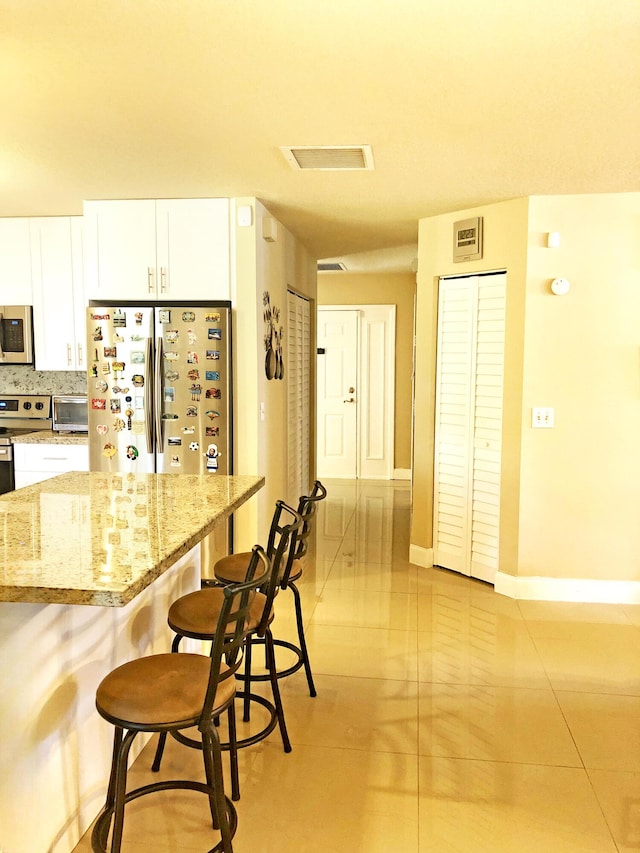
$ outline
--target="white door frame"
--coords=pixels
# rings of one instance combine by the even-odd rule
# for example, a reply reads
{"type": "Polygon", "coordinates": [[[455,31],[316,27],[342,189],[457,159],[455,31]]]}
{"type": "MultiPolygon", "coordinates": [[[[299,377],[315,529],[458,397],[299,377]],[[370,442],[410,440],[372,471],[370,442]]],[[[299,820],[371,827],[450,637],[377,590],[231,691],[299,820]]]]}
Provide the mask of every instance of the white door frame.
{"type": "Polygon", "coordinates": [[[351,310],[359,312],[358,361],[358,380],[356,388],[357,424],[356,444],[357,448],[356,473],[357,478],[376,479],[393,479],[395,458],[395,356],[396,306],[389,304],[380,305],[317,305],[317,311],[340,311],[351,310]]]}

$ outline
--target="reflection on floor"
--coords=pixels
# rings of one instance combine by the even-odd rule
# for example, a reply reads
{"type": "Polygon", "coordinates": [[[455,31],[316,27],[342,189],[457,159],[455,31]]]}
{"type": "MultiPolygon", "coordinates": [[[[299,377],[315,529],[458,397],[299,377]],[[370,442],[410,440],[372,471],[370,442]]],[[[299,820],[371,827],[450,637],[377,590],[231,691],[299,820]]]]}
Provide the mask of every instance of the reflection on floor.
{"type": "MultiPolygon", "coordinates": [[[[234,853],[481,853],[637,851],[640,844],[640,607],[512,601],[496,594],[492,587],[443,570],[418,568],[409,563],[409,490],[406,482],[328,481],[329,494],[319,517],[315,571],[308,568],[302,588],[311,658],[319,696],[310,699],[302,671],[281,682],[293,751],[285,756],[276,731],[262,744],[242,751],[239,820],[234,853]]],[[[132,803],[127,811],[124,852],[131,853],[201,853],[215,844],[202,794],[172,792],[132,803]]],[[[162,771],[169,778],[200,772],[201,754],[173,743],[162,771]]],[[[295,636],[290,604],[283,594],[277,601],[275,636],[295,636]]],[[[152,743],[142,754],[131,773],[135,784],[148,777],[152,743]]],[[[91,848],[86,836],[75,850],[84,853],[91,848]]]]}

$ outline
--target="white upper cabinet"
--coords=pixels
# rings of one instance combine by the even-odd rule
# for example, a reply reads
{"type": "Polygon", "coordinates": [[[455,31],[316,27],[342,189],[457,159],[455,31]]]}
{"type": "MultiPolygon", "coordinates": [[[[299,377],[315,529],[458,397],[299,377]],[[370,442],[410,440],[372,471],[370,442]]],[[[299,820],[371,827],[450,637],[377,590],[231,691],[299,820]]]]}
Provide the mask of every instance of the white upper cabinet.
{"type": "Polygon", "coordinates": [[[32,305],[32,290],[30,244],[29,218],[0,218],[0,305],[32,305]]]}
{"type": "Polygon", "coordinates": [[[30,219],[30,240],[33,289],[35,365],[38,370],[84,370],[86,366],[85,298],[83,280],[82,217],[47,217],[30,219]]]}
{"type": "Polygon", "coordinates": [[[90,201],[84,202],[85,236],[85,285],[88,300],[158,301],[229,299],[230,293],[229,199],[177,199],[173,200],[144,200],[90,201]]]}

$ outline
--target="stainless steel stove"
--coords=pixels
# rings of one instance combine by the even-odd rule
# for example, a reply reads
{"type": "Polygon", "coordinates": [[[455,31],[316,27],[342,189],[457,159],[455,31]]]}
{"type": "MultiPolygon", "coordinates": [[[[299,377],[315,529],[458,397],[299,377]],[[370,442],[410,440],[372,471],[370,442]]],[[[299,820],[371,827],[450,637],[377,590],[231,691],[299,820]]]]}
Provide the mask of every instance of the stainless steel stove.
{"type": "Polygon", "coordinates": [[[15,489],[12,438],[42,429],[51,429],[51,395],[41,395],[0,395],[0,495],[15,489]]]}

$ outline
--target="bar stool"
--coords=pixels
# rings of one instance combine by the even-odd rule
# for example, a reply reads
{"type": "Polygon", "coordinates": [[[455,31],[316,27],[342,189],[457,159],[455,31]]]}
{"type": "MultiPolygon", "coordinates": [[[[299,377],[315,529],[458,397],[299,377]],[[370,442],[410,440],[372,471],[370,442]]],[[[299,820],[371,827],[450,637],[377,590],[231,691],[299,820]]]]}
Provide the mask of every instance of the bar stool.
{"type": "MultiPolygon", "coordinates": [[[[328,495],[326,489],[320,481],[316,479],[311,493],[300,497],[297,510],[303,521],[302,530],[297,534],[293,559],[288,560],[280,585],[282,590],[290,590],[293,595],[298,639],[298,645],[279,638],[273,638],[273,645],[288,648],[297,658],[291,666],[277,671],[277,678],[290,676],[304,666],[311,698],[318,695],[313,680],[305,635],[300,592],[296,584],[303,574],[303,558],[307,553],[318,504],[328,495]]],[[[214,576],[221,584],[234,583],[242,579],[251,556],[249,551],[225,556],[218,560],[214,566],[214,576]]],[[[269,675],[253,673],[252,680],[263,681],[268,679],[269,675]]],[[[263,643],[260,639],[254,639],[252,644],[263,643]]]]}
{"type": "MultiPolygon", "coordinates": [[[[230,743],[221,745],[221,749],[244,748],[265,739],[278,724],[285,752],[291,751],[277,677],[272,635],[270,627],[275,615],[274,600],[279,590],[286,568],[293,557],[298,533],[302,526],[302,519],[297,512],[282,501],[278,501],[272,518],[266,552],[272,566],[271,574],[252,599],[245,631],[246,635],[244,662],[244,672],[236,671],[236,677],[243,685],[236,695],[243,700],[243,721],[250,721],[250,702],[258,703],[268,711],[269,717],[265,726],[257,732],[244,738],[235,739],[235,720],[229,719],[230,743]],[[272,701],[251,692],[252,644],[256,636],[265,642],[265,654],[268,673],[265,677],[271,682],[272,701]]],[[[208,586],[175,600],[168,611],[168,624],[175,633],[171,652],[177,652],[182,638],[187,637],[208,641],[214,639],[219,610],[226,586],[208,586]]],[[[160,735],[152,770],[157,771],[160,766],[167,734],[194,748],[201,748],[201,741],[190,738],[181,731],[169,731],[160,735]]],[[[239,800],[239,786],[237,774],[232,772],[232,800],[239,800]]],[[[248,571],[245,563],[243,578],[248,571]]]]}
{"type": "MultiPolygon", "coordinates": [[[[111,853],[120,853],[122,839],[125,805],[134,799],[156,791],[171,789],[199,790],[208,796],[213,828],[220,831],[221,841],[211,850],[232,853],[232,839],[237,827],[237,816],[234,805],[224,794],[220,743],[215,723],[223,712],[227,710],[230,726],[235,713],[236,673],[241,664],[251,607],[259,589],[268,581],[272,570],[271,562],[260,545],[252,550],[245,582],[223,588],[215,625],[211,632],[212,646],[210,655],[183,653],[156,654],[128,662],[116,668],[101,681],[96,694],[96,706],[100,715],[115,726],[112,765],[105,804],[97,818],[92,833],[92,850],[96,853],[106,853],[109,834],[111,829],[111,853]],[[177,733],[191,727],[198,727],[207,783],[188,780],[166,780],[142,786],[126,793],[127,761],[132,743],[139,732],[177,733]]],[[[233,762],[238,756],[232,750],[233,762]]]]}

